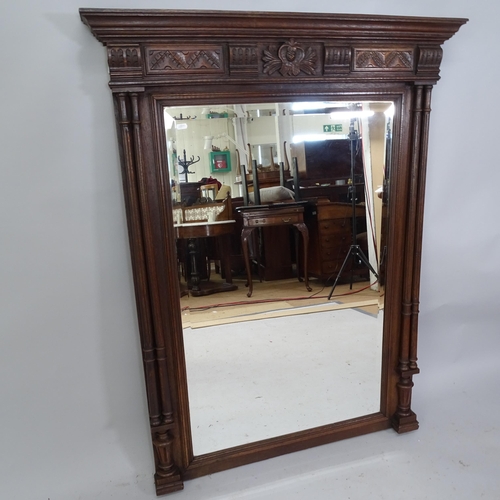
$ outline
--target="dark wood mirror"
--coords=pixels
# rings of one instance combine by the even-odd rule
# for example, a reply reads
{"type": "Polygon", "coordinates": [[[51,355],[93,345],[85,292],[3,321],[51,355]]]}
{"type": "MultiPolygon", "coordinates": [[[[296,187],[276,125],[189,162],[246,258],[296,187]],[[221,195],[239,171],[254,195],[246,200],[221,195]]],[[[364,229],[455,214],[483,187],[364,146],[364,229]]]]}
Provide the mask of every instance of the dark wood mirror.
{"type": "Polygon", "coordinates": [[[152,440],[156,467],[155,480],[158,495],[182,489],[185,480],[318,445],[392,427],[400,434],[419,428],[411,404],[413,376],[418,373],[417,343],[420,261],[426,162],[432,86],[438,81],[443,45],[467,20],[326,14],[80,9],[81,18],[107,50],[121,159],[152,440]]]}

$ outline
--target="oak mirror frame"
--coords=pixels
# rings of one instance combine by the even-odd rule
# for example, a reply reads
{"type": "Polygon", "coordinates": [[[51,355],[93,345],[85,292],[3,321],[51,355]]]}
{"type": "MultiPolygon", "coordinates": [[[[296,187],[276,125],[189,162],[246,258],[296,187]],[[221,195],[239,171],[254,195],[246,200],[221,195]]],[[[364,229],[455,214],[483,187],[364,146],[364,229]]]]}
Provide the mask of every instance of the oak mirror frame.
{"type": "Polygon", "coordinates": [[[142,353],[155,464],[155,482],[158,495],[182,489],[184,480],[327,443],[392,427],[399,433],[416,430],[419,424],[411,407],[413,376],[419,372],[417,361],[417,338],[424,189],[432,86],[438,82],[443,43],[456,33],[466,19],[258,12],[151,10],[112,10],[80,8],[81,19],[107,48],[110,83],[115,108],[142,353]],[[163,118],[163,107],[256,102],[291,102],[300,100],[391,101],[395,104],[392,147],[387,254],[391,256],[386,271],[386,290],[383,337],[380,412],[210,453],[194,457],[191,435],[190,417],[173,221],[163,118]]]}

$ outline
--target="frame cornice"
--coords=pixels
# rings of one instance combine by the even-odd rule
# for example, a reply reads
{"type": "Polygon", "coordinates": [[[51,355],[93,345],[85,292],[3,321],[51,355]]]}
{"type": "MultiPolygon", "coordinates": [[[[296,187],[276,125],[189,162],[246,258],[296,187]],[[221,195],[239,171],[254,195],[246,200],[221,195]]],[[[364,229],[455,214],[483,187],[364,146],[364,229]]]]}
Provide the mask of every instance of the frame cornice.
{"type": "Polygon", "coordinates": [[[108,61],[112,86],[126,84],[154,85],[182,83],[196,78],[233,81],[237,79],[243,81],[256,78],[265,82],[272,82],[293,79],[298,82],[316,80],[338,82],[402,81],[434,84],[439,78],[439,67],[442,56],[441,45],[453,35],[463,23],[464,19],[408,18],[388,16],[334,15],[330,14],[206,11],[201,16],[195,11],[159,11],[80,9],[81,19],[108,49],[108,61]],[[298,64],[295,72],[270,71],[264,60],[267,53],[281,63],[279,51],[294,44],[299,54],[308,54],[315,59],[312,65],[298,64]]]}

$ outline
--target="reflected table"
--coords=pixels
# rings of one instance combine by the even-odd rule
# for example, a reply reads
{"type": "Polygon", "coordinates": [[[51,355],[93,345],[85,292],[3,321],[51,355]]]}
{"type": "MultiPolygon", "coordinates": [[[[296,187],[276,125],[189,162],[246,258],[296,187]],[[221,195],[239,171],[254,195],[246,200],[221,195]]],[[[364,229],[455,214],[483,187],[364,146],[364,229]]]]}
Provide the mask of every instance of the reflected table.
{"type": "MultiPolygon", "coordinates": [[[[249,237],[256,228],[264,227],[281,226],[285,225],[292,226],[302,235],[303,247],[303,272],[306,289],[310,291],[307,268],[309,235],[307,227],[304,222],[304,203],[286,203],[262,206],[247,206],[238,208],[237,211],[241,214],[243,221],[243,227],[241,237],[246,270],[247,274],[247,281],[248,289],[247,296],[250,297],[253,292],[252,276],[249,253],[249,237]]],[[[296,248],[297,276],[298,280],[302,281],[299,265],[299,253],[298,249],[299,245],[298,238],[296,232],[295,244],[296,248]]]]}
{"type": "Polygon", "coordinates": [[[238,287],[232,283],[230,252],[230,236],[234,230],[235,220],[223,220],[221,221],[174,224],[175,238],[187,240],[188,251],[191,263],[191,270],[188,280],[188,285],[189,293],[194,296],[200,296],[229,291],[236,290],[238,287]],[[224,272],[225,283],[203,282],[200,278],[200,274],[197,267],[197,263],[199,252],[199,238],[216,238],[222,268],[224,272]]]}

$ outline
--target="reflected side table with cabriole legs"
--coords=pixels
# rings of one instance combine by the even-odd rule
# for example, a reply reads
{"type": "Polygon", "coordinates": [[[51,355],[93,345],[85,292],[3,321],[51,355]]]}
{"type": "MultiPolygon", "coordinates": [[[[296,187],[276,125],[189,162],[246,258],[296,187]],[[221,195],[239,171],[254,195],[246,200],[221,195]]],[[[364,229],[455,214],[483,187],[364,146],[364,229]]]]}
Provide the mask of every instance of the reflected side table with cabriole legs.
{"type": "Polygon", "coordinates": [[[292,226],[297,230],[295,236],[295,242],[297,261],[297,277],[299,281],[303,281],[299,267],[299,232],[302,236],[303,248],[303,273],[306,289],[311,292],[308,280],[308,274],[307,270],[309,234],[307,227],[304,222],[304,203],[284,203],[275,205],[261,206],[248,206],[242,207],[236,210],[241,214],[243,221],[243,227],[241,235],[241,239],[246,271],[247,275],[248,297],[252,296],[253,288],[251,266],[249,254],[249,237],[255,229],[264,227],[281,226],[292,226]]]}

